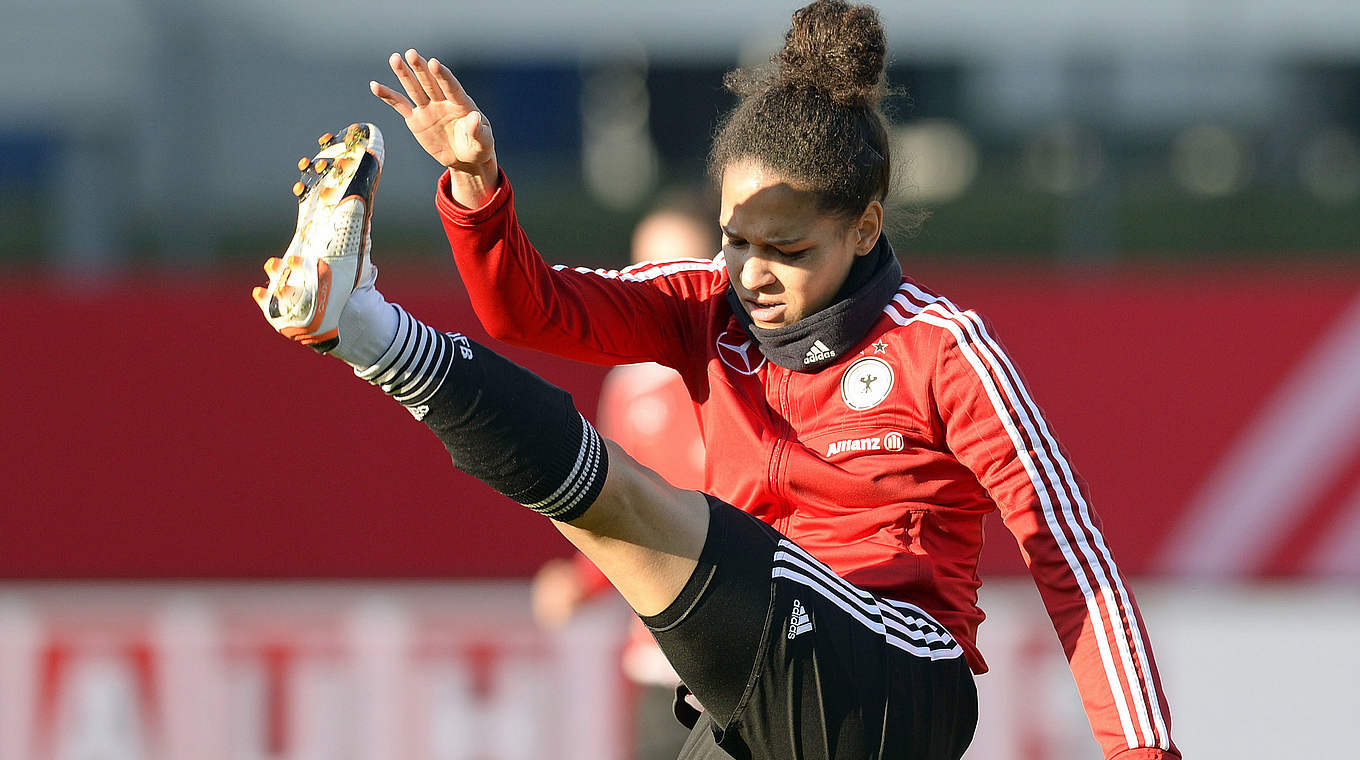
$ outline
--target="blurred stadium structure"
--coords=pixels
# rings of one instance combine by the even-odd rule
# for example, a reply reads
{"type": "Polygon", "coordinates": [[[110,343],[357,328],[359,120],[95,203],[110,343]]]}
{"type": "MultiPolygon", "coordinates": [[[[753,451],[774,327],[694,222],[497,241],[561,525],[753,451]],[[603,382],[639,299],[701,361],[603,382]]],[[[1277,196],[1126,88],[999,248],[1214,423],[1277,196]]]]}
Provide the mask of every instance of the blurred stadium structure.
{"type": "MultiPolygon", "coordinates": [[[[696,0],[681,4],[512,2],[484,4],[399,1],[379,12],[366,2],[154,0],[5,0],[0,52],[0,190],[5,194],[5,260],[45,258],[79,267],[111,267],[134,253],[212,260],[230,255],[252,261],[292,223],[285,201],[291,164],[318,132],[359,119],[395,121],[364,89],[369,79],[391,77],[383,62],[391,50],[415,44],[450,64],[494,119],[504,163],[517,178],[525,217],[573,258],[608,258],[659,184],[697,179],[714,117],[727,102],[719,81],[733,63],[766,57],[788,20],[789,2],[696,0]]],[[[1153,0],[1141,3],[982,0],[968,3],[885,3],[883,10],[894,57],[893,82],[908,89],[912,104],[896,103],[911,178],[904,189],[937,211],[917,247],[931,253],[1075,258],[1096,263],[1152,254],[1235,256],[1284,250],[1343,256],[1360,236],[1360,65],[1360,6],[1344,0],[1153,0]]],[[[394,145],[384,188],[382,239],[426,247],[439,233],[428,211],[432,166],[409,139],[394,145]]]]}
{"type": "MultiPolygon", "coordinates": [[[[387,130],[389,156],[374,230],[387,293],[431,320],[478,334],[431,208],[434,167],[364,83],[391,79],[384,56],[412,44],[448,62],[492,119],[526,228],[555,261],[622,266],[631,224],[668,185],[698,183],[712,121],[726,104],[721,74],[772,49],[794,3],[752,2],[445,3],[235,0],[0,0],[0,291],[8,308],[0,335],[14,366],[4,387],[0,616],[0,759],[585,758],[621,758],[616,607],[551,638],[530,625],[524,579],[545,558],[567,552],[553,530],[453,472],[428,434],[350,377],[271,335],[247,297],[258,264],[291,234],[293,164],[319,132],[367,119],[387,130]],[[311,483],[275,460],[278,445],[318,441],[311,483]],[[321,419],[308,399],[349,416],[321,419]]],[[[1360,278],[1360,3],[1343,0],[1151,0],[1141,3],[976,0],[968,3],[880,3],[893,49],[893,81],[911,93],[896,109],[906,177],[899,200],[935,211],[921,235],[898,245],[907,271],[992,319],[1088,482],[1121,566],[1133,576],[1162,667],[1179,743],[1191,758],[1342,757],[1360,697],[1360,278]]],[[[990,662],[975,758],[1079,758],[1095,753],[1053,634],[1004,528],[989,536],[981,645],[990,662]]],[[[603,370],[510,351],[593,408],[603,370]]]]}

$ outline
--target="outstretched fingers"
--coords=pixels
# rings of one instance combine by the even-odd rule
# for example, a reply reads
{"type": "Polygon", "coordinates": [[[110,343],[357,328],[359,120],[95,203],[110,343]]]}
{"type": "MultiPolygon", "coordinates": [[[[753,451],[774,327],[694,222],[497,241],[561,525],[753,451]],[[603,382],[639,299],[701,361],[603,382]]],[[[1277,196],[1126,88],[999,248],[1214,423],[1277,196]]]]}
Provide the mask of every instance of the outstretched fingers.
{"type": "Polygon", "coordinates": [[[411,117],[414,108],[413,104],[405,97],[393,89],[376,81],[370,81],[369,86],[371,93],[391,106],[403,119],[411,117]]]}
{"type": "Polygon", "coordinates": [[[426,67],[429,73],[448,99],[464,107],[468,110],[478,110],[475,103],[466,92],[460,83],[448,68],[432,56],[428,62],[426,67]]]}
{"type": "Polygon", "coordinates": [[[425,89],[417,79],[410,67],[400,54],[394,53],[389,57],[389,65],[401,84],[407,96],[416,107],[424,106],[430,102],[430,98],[425,89]]]}
{"type": "Polygon", "coordinates": [[[369,84],[370,91],[401,115],[412,134],[428,154],[443,165],[467,174],[478,174],[480,182],[494,184],[496,173],[494,142],[490,124],[449,69],[436,59],[425,59],[413,47],[402,54],[394,53],[389,56],[389,65],[401,84],[398,89],[374,81],[369,84]]]}
{"type": "Polygon", "coordinates": [[[405,61],[410,67],[423,90],[429,100],[437,101],[446,100],[446,95],[430,72],[428,63],[414,48],[406,50],[405,61]]]}
{"type": "Polygon", "coordinates": [[[404,95],[393,88],[374,81],[370,82],[369,89],[377,97],[387,103],[404,118],[410,117],[413,111],[433,103],[448,102],[465,112],[478,110],[476,105],[449,69],[433,57],[427,60],[414,49],[408,49],[405,55],[394,53],[389,56],[389,66],[405,91],[404,95]]]}

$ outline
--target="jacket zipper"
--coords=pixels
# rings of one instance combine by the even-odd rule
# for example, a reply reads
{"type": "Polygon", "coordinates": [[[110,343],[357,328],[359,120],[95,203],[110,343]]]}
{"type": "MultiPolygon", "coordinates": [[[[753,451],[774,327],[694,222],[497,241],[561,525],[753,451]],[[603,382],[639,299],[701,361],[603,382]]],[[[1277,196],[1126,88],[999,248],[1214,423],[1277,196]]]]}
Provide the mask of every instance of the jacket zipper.
{"type": "MultiPolygon", "coordinates": [[[[779,475],[792,426],[789,419],[788,388],[792,372],[771,365],[771,371],[780,371],[781,375],[777,394],[778,410],[782,427],[778,432],[771,454],[767,478],[772,497],[781,496],[782,484],[779,475]]],[[[786,503],[786,507],[780,512],[775,528],[786,533],[793,506],[786,503]]]]}

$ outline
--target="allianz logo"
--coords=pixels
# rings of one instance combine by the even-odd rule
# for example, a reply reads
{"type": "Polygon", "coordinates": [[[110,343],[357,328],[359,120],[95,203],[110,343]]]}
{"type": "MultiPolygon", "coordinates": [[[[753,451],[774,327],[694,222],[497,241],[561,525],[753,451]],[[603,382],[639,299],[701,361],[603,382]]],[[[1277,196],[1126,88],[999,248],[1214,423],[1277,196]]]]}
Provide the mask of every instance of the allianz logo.
{"type": "Polygon", "coordinates": [[[905,441],[903,435],[898,432],[890,432],[882,436],[848,439],[830,443],[825,456],[829,457],[849,452],[888,451],[902,451],[905,447],[905,441]]]}

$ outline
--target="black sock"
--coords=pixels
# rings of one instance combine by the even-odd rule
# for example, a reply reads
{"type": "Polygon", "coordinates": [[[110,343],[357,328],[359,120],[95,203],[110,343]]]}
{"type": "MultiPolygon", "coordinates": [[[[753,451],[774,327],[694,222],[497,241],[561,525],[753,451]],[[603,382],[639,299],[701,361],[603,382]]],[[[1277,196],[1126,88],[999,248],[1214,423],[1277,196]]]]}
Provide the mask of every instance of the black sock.
{"type": "Polygon", "coordinates": [[[608,457],[601,437],[576,409],[569,394],[486,348],[457,333],[441,333],[415,319],[399,307],[398,328],[393,344],[375,365],[356,373],[394,397],[435,433],[449,452],[455,466],[510,498],[555,520],[568,521],[580,516],[597,498],[607,475],[608,457]]]}

